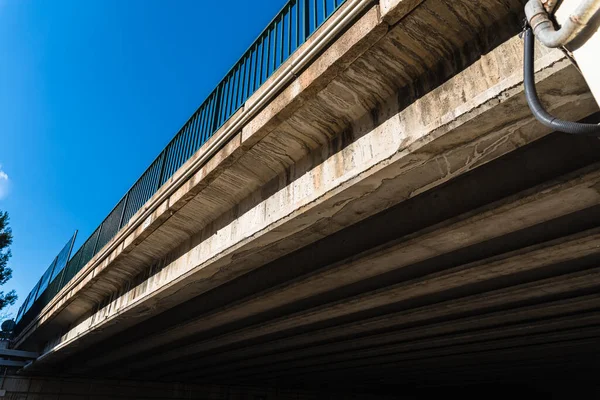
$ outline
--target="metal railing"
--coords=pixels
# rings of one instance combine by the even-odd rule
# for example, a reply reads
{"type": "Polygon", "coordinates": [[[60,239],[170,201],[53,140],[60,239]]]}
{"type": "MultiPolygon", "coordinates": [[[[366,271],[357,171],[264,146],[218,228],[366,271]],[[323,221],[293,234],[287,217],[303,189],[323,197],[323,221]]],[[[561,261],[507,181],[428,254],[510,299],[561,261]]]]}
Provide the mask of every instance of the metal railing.
{"type": "MultiPolygon", "coordinates": [[[[20,313],[17,323],[17,332],[27,325],[58,293],[129,221],[135,214],[158,190],[247,100],[306,40],[346,0],[291,0],[286,4],[190,118],[104,220],[67,263],[59,281],[55,279],[49,283],[44,296],[36,299],[36,305],[20,313]]],[[[31,293],[38,289],[39,282],[31,293]]]]}
{"type": "Polygon", "coordinates": [[[21,326],[26,324],[52,299],[57,292],[56,288],[60,287],[65,278],[66,267],[77,235],[77,230],[63,247],[39,280],[27,297],[19,309],[15,321],[21,326]]]}

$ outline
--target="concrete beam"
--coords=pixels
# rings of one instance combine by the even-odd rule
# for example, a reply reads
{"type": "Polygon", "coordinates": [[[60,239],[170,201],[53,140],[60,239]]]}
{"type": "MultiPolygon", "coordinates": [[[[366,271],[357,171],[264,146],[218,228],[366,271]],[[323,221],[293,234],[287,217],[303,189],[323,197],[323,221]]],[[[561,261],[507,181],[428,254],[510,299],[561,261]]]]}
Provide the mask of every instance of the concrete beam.
{"type": "MultiPolygon", "coordinates": [[[[592,270],[579,272],[541,280],[536,282],[518,285],[508,288],[495,290],[476,295],[441,302],[359,321],[347,323],[342,325],[310,332],[239,349],[230,353],[221,353],[235,356],[240,359],[246,359],[270,352],[278,352],[293,348],[302,348],[322,342],[333,341],[339,341],[348,336],[357,336],[379,331],[393,329],[401,329],[406,326],[419,323],[427,326],[427,321],[449,320],[448,324],[453,325],[460,316],[479,313],[485,314],[487,310],[505,307],[509,308],[522,303],[540,301],[545,298],[562,295],[579,291],[589,291],[599,286],[597,280],[600,275],[600,269],[596,268],[592,270]]],[[[580,303],[577,299],[570,311],[578,310],[580,303]]],[[[173,367],[165,369],[164,374],[168,374],[172,370],[181,371],[173,367]]],[[[192,369],[195,365],[191,363],[186,366],[192,369]]],[[[496,323],[502,323],[502,319],[496,319],[496,323]]],[[[499,313],[505,314],[506,310],[499,313]]],[[[161,371],[156,373],[161,376],[161,371]]]]}
{"type": "MultiPolygon", "coordinates": [[[[444,322],[436,322],[412,328],[402,328],[402,323],[393,331],[380,334],[376,334],[354,339],[343,339],[332,343],[278,353],[271,355],[258,356],[259,352],[251,353],[247,352],[253,348],[246,348],[240,355],[240,351],[233,351],[211,355],[210,360],[211,367],[202,368],[198,365],[188,364],[185,370],[179,366],[167,366],[155,371],[149,371],[146,375],[157,378],[176,377],[183,380],[193,377],[199,377],[206,378],[228,372],[246,369],[254,371],[256,367],[265,366],[273,367],[275,363],[287,361],[308,360],[312,363],[317,358],[324,357],[334,357],[340,355],[349,357],[360,356],[354,351],[389,345],[395,343],[408,342],[413,343],[416,339],[428,344],[425,339],[463,332],[487,330],[495,333],[495,327],[504,326],[509,326],[533,320],[546,320],[578,312],[594,311],[600,304],[600,295],[591,295],[580,298],[561,300],[505,311],[487,313],[473,317],[459,318],[444,322]]],[[[317,339],[319,333],[314,333],[312,338],[317,339]]],[[[262,352],[267,354],[267,349],[263,348],[262,352]]],[[[283,365],[289,368],[289,363],[283,365]]]]}
{"type": "MultiPolygon", "coordinates": [[[[484,260],[436,273],[371,292],[349,298],[283,317],[261,324],[186,346],[163,352],[159,355],[146,357],[138,362],[130,364],[129,368],[147,368],[169,362],[184,356],[188,356],[226,346],[236,342],[246,341],[274,333],[315,323],[327,319],[332,319],[387,305],[425,297],[436,293],[471,287],[477,283],[486,283],[493,286],[493,280],[502,280],[503,284],[513,276],[520,276],[526,272],[546,268],[550,269],[555,265],[599,253],[597,244],[600,237],[599,231],[593,230],[581,234],[513,252],[488,260],[484,260]]],[[[399,251],[387,253],[398,261],[406,253],[399,251]]],[[[363,268],[376,263],[369,260],[363,262],[363,268]]]]}
{"type": "Polygon", "coordinates": [[[479,351],[535,342],[540,336],[549,341],[559,338],[565,340],[579,329],[587,333],[576,338],[600,335],[600,327],[587,328],[600,323],[600,315],[597,311],[574,316],[568,316],[542,321],[527,322],[508,326],[499,326],[486,330],[445,335],[440,338],[429,338],[404,342],[400,340],[393,344],[364,349],[355,349],[340,354],[324,355],[319,357],[295,359],[281,364],[276,359],[261,367],[253,363],[237,363],[238,369],[221,374],[216,371],[203,374],[196,372],[195,376],[205,381],[221,381],[234,374],[241,379],[262,376],[300,375],[304,373],[316,373],[327,370],[374,365],[379,363],[396,362],[404,359],[409,360],[454,354],[466,354],[469,348],[475,348],[479,351]]]}
{"type": "Polygon", "coordinates": [[[333,290],[428,259],[550,220],[600,203],[600,195],[595,188],[600,182],[600,166],[595,166],[585,171],[578,171],[570,175],[536,187],[489,205],[413,234],[394,245],[381,246],[362,255],[353,255],[351,259],[342,260],[333,265],[252,296],[181,325],[171,327],[158,335],[151,335],[133,343],[125,349],[116,349],[89,363],[90,368],[108,363],[179,340],[187,336],[211,330],[227,323],[333,290]],[[369,268],[365,268],[365,263],[369,263],[369,268]],[[398,253],[403,255],[399,261],[398,253]]]}
{"type": "Polygon", "coordinates": [[[12,357],[27,358],[34,359],[38,357],[39,353],[24,351],[5,348],[1,348],[3,349],[0,349],[0,357],[12,357]]]}

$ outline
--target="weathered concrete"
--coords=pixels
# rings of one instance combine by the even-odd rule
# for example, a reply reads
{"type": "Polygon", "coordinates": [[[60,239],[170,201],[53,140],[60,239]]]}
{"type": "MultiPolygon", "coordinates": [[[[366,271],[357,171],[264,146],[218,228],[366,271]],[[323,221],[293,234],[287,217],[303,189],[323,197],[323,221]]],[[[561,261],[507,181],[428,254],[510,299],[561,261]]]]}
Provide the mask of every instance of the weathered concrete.
{"type": "MultiPolygon", "coordinates": [[[[394,371],[421,382],[423,370],[449,368],[457,373],[476,373],[462,366],[464,353],[477,353],[484,363],[512,362],[533,363],[554,341],[567,343],[555,356],[556,364],[572,352],[589,352],[598,333],[599,241],[600,159],[597,140],[553,135],[532,118],[523,97],[521,42],[518,38],[520,1],[488,0],[480,2],[391,0],[365,6],[359,18],[263,108],[256,110],[269,85],[259,90],[206,147],[232,136],[209,157],[201,149],[98,256],[94,258],[17,340],[19,346],[44,352],[25,372],[47,372],[59,366],[63,373],[196,382],[264,382],[270,385],[329,382],[344,385],[344,370],[362,387],[380,379],[394,383],[394,371]]],[[[536,55],[536,76],[541,97],[553,113],[576,121],[598,110],[582,78],[561,52],[538,48],[536,55]]],[[[343,7],[358,7],[363,2],[353,1],[343,7]]],[[[318,43],[318,34],[302,51],[318,43]]],[[[267,84],[279,82],[276,75],[267,84]]]]}
{"type": "MultiPolygon", "coordinates": [[[[149,217],[135,218],[113,241],[114,245],[143,219],[144,223],[137,227],[110,256],[101,261],[107,252],[101,252],[63,291],[32,326],[36,326],[39,333],[43,333],[37,325],[42,324],[50,317],[54,317],[59,327],[84,315],[121,287],[124,280],[131,279],[145,266],[164,256],[175,244],[187,239],[192,232],[196,232],[223,212],[244,212],[240,204],[249,194],[270,181],[307,155],[306,153],[330,142],[333,134],[347,128],[352,120],[376,106],[383,92],[393,94],[393,90],[375,87],[373,79],[357,84],[356,80],[360,75],[354,70],[348,70],[348,64],[380,39],[387,29],[387,25],[380,20],[376,5],[307,69],[282,93],[244,128],[238,147],[235,138],[206,166],[201,169],[168,199],[155,206],[163,194],[173,190],[168,184],[149,201],[140,214],[158,207],[149,217]],[[346,79],[338,78],[336,82],[345,82],[340,86],[331,80],[345,68],[346,79]],[[296,118],[284,123],[278,122],[295,110],[296,118]],[[344,101],[344,97],[354,92],[361,95],[362,99],[354,95],[344,101]],[[316,92],[328,86],[332,88],[323,92],[315,98],[316,92]],[[217,167],[214,177],[205,177],[217,167]],[[323,104],[331,104],[330,110],[323,109],[323,104]],[[202,196],[191,198],[201,190],[202,196]],[[312,95],[312,100],[309,104],[306,99],[312,95]],[[303,121],[313,121],[309,126],[303,121]],[[247,153],[240,153],[248,147],[247,153]],[[341,127],[339,121],[345,121],[341,127]]],[[[176,183],[202,154],[198,153],[171,180],[176,183]]],[[[387,53],[373,50],[371,57],[379,58],[387,53]]],[[[394,62],[393,55],[406,56],[399,51],[385,56],[394,62]]],[[[234,116],[221,130],[226,130],[238,116],[234,116]]],[[[307,166],[294,165],[301,174],[307,166]]],[[[422,60],[413,57],[407,62],[418,63],[422,60]]],[[[395,79],[389,82],[401,88],[405,83],[394,83],[395,79]]],[[[250,208],[256,200],[245,200],[250,208]]],[[[495,11],[493,7],[481,11],[495,11]]],[[[405,81],[406,74],[398,76],[405,81]]],[[[465,38],[457,38],[461,44],[465,38]]],[[[27,330],[21,337],[27,337],[27,330]]],[[[436,53],[441,49],[432,48],[436,53]]]]}

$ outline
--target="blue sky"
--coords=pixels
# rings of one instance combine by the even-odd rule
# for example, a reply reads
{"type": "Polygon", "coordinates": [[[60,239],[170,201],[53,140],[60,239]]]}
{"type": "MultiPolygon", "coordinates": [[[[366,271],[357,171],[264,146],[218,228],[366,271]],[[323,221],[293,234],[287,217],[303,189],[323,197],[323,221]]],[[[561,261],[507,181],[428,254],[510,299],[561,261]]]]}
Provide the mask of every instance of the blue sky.
{"type": "Polygon", "coordinates": [[[14,312],[76,228],[80,231],[75,249],[84,241],[209,93],[283,5],[286,0],[231,0],[225,1],[183,0],[0,0],[0,210],[9,211],[14,237],[11,264],[14,276],[1,290],[16,289],[20,299],[10,310],[14,312]]]}

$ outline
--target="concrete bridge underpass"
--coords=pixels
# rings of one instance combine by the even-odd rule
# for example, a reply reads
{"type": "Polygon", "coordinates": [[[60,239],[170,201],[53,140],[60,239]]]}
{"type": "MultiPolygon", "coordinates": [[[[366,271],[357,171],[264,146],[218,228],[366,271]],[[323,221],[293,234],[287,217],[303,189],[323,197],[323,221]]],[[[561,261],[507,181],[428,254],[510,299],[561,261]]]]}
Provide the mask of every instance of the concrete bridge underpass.
{"type": "MultiPolygon", "coordinates": [[[[548,131],[532,117],[524,98],[522,81],[521,0],[380,0],[346,0],[304,42],[160,188],[20,331],[12,345],[39,356],[3,382],[8,394],[25,396],[40,392],[58,399],[103,396],[110,398],[347,398],[418,398],[455,393],[505,397],[517,393],[571,393],[574,381],[580,390],[595,390],[590,376],[597,370],[600,328],[600,140],[548,131]]],[[[572,120],[599,121],[598,106],[577,69],[561,51],[536,46],[536,83],[542,101],[554,114],[572,120]]]]}

